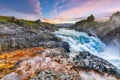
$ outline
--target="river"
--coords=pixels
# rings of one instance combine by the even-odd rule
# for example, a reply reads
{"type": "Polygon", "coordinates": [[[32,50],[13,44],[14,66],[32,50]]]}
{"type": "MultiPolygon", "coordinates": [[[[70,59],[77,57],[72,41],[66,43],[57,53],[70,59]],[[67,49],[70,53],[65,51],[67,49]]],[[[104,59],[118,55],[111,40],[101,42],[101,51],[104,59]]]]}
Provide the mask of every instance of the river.
{"type": "Polygon", "coordinates": [[[118,68],[119,70],[120,68],[120,53],[118,49],[117,51],[117,47],[113,46],[108,46],[104,43],[96,36],[89,36],[88,34],[84,32],[80,32],[73,30],[66,29],[64,28],[60,28],[59,30],[54,32],[56,36],[60,37],[62,40],[68,42],[70,46],[70,51],[78,51],[76,52],[81,51],[86,51],[90,52],[90,53],[102,58],[108,61],[118,68]]]}

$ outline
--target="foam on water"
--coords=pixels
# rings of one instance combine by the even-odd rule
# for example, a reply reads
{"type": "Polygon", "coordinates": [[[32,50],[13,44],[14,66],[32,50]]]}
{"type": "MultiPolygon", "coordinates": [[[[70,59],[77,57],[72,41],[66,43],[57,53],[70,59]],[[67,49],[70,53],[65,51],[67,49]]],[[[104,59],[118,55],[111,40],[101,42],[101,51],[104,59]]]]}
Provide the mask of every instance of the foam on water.
{"type": "Polygon", "coordinates": [[[117,51],[117,47],[114,46],[114,49],[113,46],[106,46],[99,38],[94,36],[90,36],[86,33],[84,32],[80,32],[73,30],[69,30],[62,28],[63,29],[59,29],[59,31],[55,31],[54,33],[56,33],[54,34],[61,38],[65,41],[69,43],[70,47],[70,50],[73,51],[87,51],[97,56],[104,58],[106,60],[107,60],[120,69],[120,53],[118,49],[117,51]]]}
{"type": "Polygon", "coordinates": [[[70,46],[70,50],[73,51],[88,51],[92,53],[95,52],[95,53],[102,52],[103,52],[103,50],[105,46],[106,45],[102,42],[101,41],[101,40],[96,37],[90,36],[86,33],[84,32],[78,32],[74,30],[72,30],[60,29],[60,30],[55,32],[56,35],[61,38],[65,41],[69,43],[70,46]]]}

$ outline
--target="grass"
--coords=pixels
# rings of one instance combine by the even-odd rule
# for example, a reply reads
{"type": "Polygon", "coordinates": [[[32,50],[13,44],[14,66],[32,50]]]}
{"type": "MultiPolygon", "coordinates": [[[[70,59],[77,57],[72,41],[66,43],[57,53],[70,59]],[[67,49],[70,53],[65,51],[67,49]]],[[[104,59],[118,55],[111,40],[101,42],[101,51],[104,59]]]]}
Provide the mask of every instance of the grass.
{"type": "Polygon", "coordinates": [[[6,16],[0,16],[0,22],[9,23],[13,23],[18,25],[21,26],[25,27],[26,26],[32,26],[33,27],[37,25],[44,27],[46,26],[53,25],[45,22],[39,22],[39,23],[35,21],[25,20],[16,18],[15,17],[13,21],[12,17],[6,16]]]}
{"type": "Polygon", "coordinates": [[[3,22],[7,22],[12,18],[10,17],[4,16],[0,16],[0,21],[3,22]]]}

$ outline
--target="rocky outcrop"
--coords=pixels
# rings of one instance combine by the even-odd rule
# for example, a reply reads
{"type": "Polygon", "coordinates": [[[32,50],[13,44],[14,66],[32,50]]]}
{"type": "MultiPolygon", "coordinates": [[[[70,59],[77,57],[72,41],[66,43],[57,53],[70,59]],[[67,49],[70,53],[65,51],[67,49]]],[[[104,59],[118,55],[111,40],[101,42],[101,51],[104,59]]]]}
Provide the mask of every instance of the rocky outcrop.
{"type": "Polygon", "coordinates": [[[89,71],[93,70],[96,71],[101,74],[107,73],[109,75],[113,75],[119,78],[120,78],[120,70],[118,69],[110,63],[107,61],[103,59],[93,55],[88,52],[82,51],[84,52],[73,52],[67,53],[62,49],[55,48],[53,49],[48,49],[44,51],[41,55],[42,56],[54,58],[54,59],[51,60],[60,61],[58,62],[66,66],[69,65],[71,65],[72,64],[75,70],[76,69],[78,71],[80,70],[78,69],[83,70],[85,69],[86,71],[89,70],[87,71],[91,70],[89,71]]]}
{"type": "MultiPolygon", "coordinates": [[[[102,41],[105,42],[107,45],[110,45],[113,46],[113,47],[116,46],[117,48],[119,48],[119,50],[120,50],[120,27],[119,27],[113,30],[106,34],[105,36],[102,37],[102,41]]],[[[120,52],[120,51],[119,52],[120,52]]]]}
{"type": "MultiPolygon", "coordinates": [[[[113,25],[109,25],[112,27],[110,27],[111,30],[103,36],[101,37],[103,38],[101,38],[103,42],[104,42],[108,45],[115,47],[117,47],[119,50],[119,54],[120,52],[120,12],[116,12],[118,13],[113,14],[110,19],[110,23],[113,25]]],[[[109,28],[107,29],[105,30],[109,30],[109,28]]]]}
{"type": "Polygon", "coordinates": [[[89,33],[87,34],[92,34],[92,30],[95,25],[98,24],[98,23],[94,21],[95,19],[95,18],[92,14],[90,17],[89,15],[87,19],[76,22],[76,24],[74,24],[76,25],[69,27],[78,31],[83,31],[89,33]]]}
{"type": "Polygon", "coordinates": [[[96,22],[92,20],[92,21],[83,20],[79,22],[78,21],[74,27],[76,30],[80,31],[84,31],[91,34],[94,33],[96,33],[98,37],[102,38],[103,37],[109,33],[109,32],[114,30],[120,26],[120,21],[119,23],[120,19],[120,12],[117,12],[113,14],[108,21],[104,22],[96,22]]]}
{"type": "MultiPolygon", "coordinates": [[[[46,70],[40,71],[38,75],[30,80],[41,80],[49,78],[51,80],[59,80],[63,79],[70,80],[76,79],[74,80],[87,80],[85,79],[93,80],[93,79],[97,80],[99,77],[99,80],[110,80],[111,79],[115,80],[120,79],[120,70],[119,70],[114,66],[108,62],[109,61],[103,60],[103,59],[93,55],[88,52],[72,52],[68,54],[69,53],[64,53],[64,51],[60,49],[55,48],[57,49],[48,49],[44,52],[41,54],[47,57],[51,57],[52,60],[59,63],[59,65],[55,68],[51,69],[53,68],[49,69],[53,71],[46,70]],[[95,76],[92,75],[94,75],[97,74],[95,78],[95,76]],[[73,55],[75,56],[70,56],[73,55]],[[115,77],[110,77],[113,76],[115,77]],[[90,78],[85,78],[88,77],[90,78]],[[105,75],[106,74],[108,75],[105,75]],[[88,76],[89,75],[91,76],[88,76]]],[[[56,64],[57,63],[54,63],[54,67],[56,64]]]]}
{"type": "Polygon", "coordinates": [[[17,26],[18,25],[7,23],[9,24],[0,24],[0,51],[10,50],[15,49],[19,49],[32,47],[36,47],[40,46],[48,48],[62,47],[67,49],[68,50],[67,46],[64,43],[61,39],[57,37],[48,30],[44,29],[45,30],[42,30],[38,28],[37,31],[29,29],[23,28],[25,27],[17,26]]]}
{"type": "MultiPolygon", "coordinates": [[[[114,31],[115,34],[116,28],[117,30],[120,26],[120,12],[117,12],[113,14],[110,18],[110,20],[105,23],[104,22],[104,26],[100,26],[104,29],[101,31],[100,30],[101,34],[100,37],[102,38],[113,31],[114,31]],[[103,31],[105,32],[102,32],[103,31]],[[103,33],[103,34],[102,35],[102,33],[103,33]]],[[[116,33],[118,34],[118,30],[116,33]]]]}
{"type": "MultiPolygon", "coordinates": [[[[10,77],[10,80],[25,80],[23,79],[29,80],[27,79],[34,80],[47,80],[45,79],[54,80],[63,80],[61,79],[70,80],[105,80],[119,80],[120,78],[120,70],[119,70],[111,64],[105,60],[104,60],[101,58],[95,56],[87,52],[75,52],[67,53],[63,50],[65,49],[57,48],[53,48],[55,49],[47,49],[43,52],[42,52],[38,50],[36,51],[40,56],[33,57],[28,59],[29,60],[22,61],[16,64],[16,68],[13,68],[13,71],[16,71],[9,74],[8,74],[0,80],[8,80],[10,77]],[[76,56],[73,56],[74,55],[76,56]]],[[[37,53],[32,53],[35,54],[37,53]]]]}
{"type": "Polygon", "coordinates": [[[74,67],[87,69],[90,70],[88,69],[92,70],[90,69],[97,71],[102,74],[106,73],[110,75],[114,75],[120,78],[120,70],[119,70],[114,66],[107,61],[102,59],[103,58],[100,58],[91,54],[87,52],[81,52],[73,58],[73,61],[75,65],[76,66],[74,67]]]}
{"type": "Polygon", "coordinates": [[[120,78],[120,70],[119,70],[114,66],[105,60],[103,60],[103,59],[93,55],[87,52],[75,52],[67,53],[63,50],[65,49],[57,48],[53,48],[55,49],[47,49],[43,52],[39,51],[37,51],[38,55],[39,53],[40,55],[27,60],[23,61],[18,64],[17,63],[17,68],[13,68],[17,71],[14,73],[9,74],[3,78],[1,79],[3,80],[7,79],[9,75],[10,76],[15,79],[17,78],[21,80],[28,79],[28,78],[32,80],[42,80],[46,79],[53,80],[59,80],[63,79],[70,80],[76,79],[74,80],[98,80],[119,80],[120,78]]]}

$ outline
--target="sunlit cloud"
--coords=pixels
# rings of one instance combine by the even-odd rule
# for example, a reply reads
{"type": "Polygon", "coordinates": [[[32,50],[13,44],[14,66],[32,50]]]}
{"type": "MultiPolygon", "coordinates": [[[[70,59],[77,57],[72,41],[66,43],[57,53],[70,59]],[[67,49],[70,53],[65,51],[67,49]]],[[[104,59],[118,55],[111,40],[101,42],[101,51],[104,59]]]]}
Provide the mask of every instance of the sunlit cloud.
{"type": "Polygon", "coordinates": [[[58,22],[51,19],[45,18],[41,18],[42,22],[45,22],[55,24],[58,22]]]}
{"type": "Polygon", "coordinates": [[[33,8],[37,14],[41,14],[41,12],[40,1],[38,0],[30,0],[30,2],[33,7],[33,8]]]}
{"type": "MultiPolygon", "coordinates": [[[[93,0],[86,0],[86,1],[82,3],[84,4],[79,4],[78,6],[71,8],[68,9],[59,13],[52,17],[59,18],[57,19],[61,18],[71,18],[82,17],[86,17],[90,15],[90,14],[94,14],[97,18],[101,18],[102,20],[103,16],[105,19],[106,15],[101,15],[99,14],[111,13],[112,15],[112,13],[117,11],[120,10],[120,5],[119,7],[120,1],[119,0],[113,1],[115,0],[99,0],[101,1],[93,0]]],[[[75,3],[79,3],[79,0],[74,0],[72,0],[77,2],[75,3]]],[[[61,19],[60,20],[61,23],[61,19]]]]}
{"type": "Polygon", "coordinates": [[[46,22],[54,24],[61,23],[75,23],[73,22],[74,20],[73,19],[65,18],[56,18],[52,19],[46,18],[41,18],[43,22],[46,22]]]}

